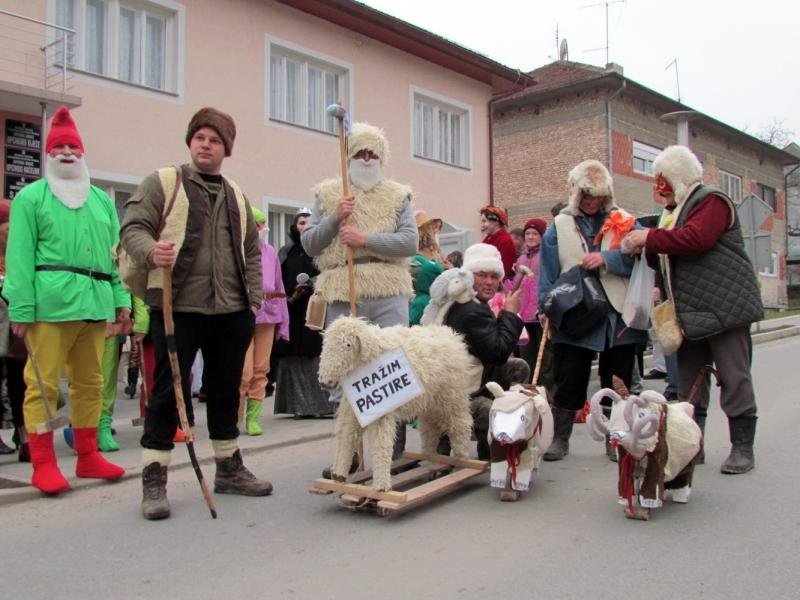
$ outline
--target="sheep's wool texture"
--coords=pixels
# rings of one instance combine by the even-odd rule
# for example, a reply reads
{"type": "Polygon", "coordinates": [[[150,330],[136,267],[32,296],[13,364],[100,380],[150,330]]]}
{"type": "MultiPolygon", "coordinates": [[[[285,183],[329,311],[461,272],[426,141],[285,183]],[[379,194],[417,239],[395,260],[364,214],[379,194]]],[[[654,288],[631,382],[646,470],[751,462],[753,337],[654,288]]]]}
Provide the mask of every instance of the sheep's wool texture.
{"type": "Polygon", "coordinates": [[[348,159],[350,159],[358,152],[362,150],[369,150],[379,157],[383,167],[387,165],[390,155],[389,145],[382,129],[363,122],[358,122],[353,124],[347,138],[348,146],[348,159]]]}
{"type": "Polygon", "coordinates": [[[696,187],[702,182],[703,170],[701,163],[693,153],[686,146],[674,145],[665,148],[656,158],[653,165],[653,173],[660,174],[669,182],[673,189],[677,206],[682,205],[696,187]]]}
{"type": "Polygon", "coordinates": [[[424,310],[421,320],[421,325],[441,325],[451,307],[456,303],[465,303],[475,299],[476,295],[473,284],[474,280],[472,273],[464,268],[453,268],[445,271],[434,280],[429,289],[430,301],[424,310]]]}
{"type": "MultiPolygon", "coordinates": [[[[406,199],[410,199],[411,191],[409,187],[390,180],[385,180],[367,192],[352,187],[350,191],[355,198],[355,208],[349,221],[366,235],[396,232],[397,218],[406,199]]],[[[413,290],[409,267],[411,259],[384,256],[363,248],[354,248],[354,259],[374,257],[375,261],[355,264],[356,288],[358,300],[384,298],[400,295],[412,295],[413,290]]],[[[315,261],[321,272],[315,288],[322,294],[326,302],[349,301],[349,292],[346,261],[347,249],[337,236],[315,261]]],[[[319,198],[324,216],[333,213],[343,192],[341,178],[325,180],[311,190],[319,198]]]]}
{"type": "MultiPolygon", "coordinates": [[[[467,457],[472,423],[468,400],[470,391],[461,370],[456,368],[470,358],[462,337],[446,326],[414,327],[396,326],[381,328],[354,317],[340,317],[329,326],[325,333],[319,369],[319,380],[324,383],[338,383],[344,377],[387,352],[397,348],[403,349],[425,391],[422,395],[371,423],[365,428],[373,461],[373,486],[378,489],[389,489],[391,482],[390,466],[396,423],[409,421],[418,415],[423,452],[434,453],[441,435],[446,433],[450,438],[455,457],[467,457]],[[344,355],[346,345],[352,355],[348,357],[344,355]]],[[[343,476],[347,474],[361,429],[349,402],[342,402],[337,413],[335,425],[336,455],[332,470],[334,475],[343,476]]]]}
{"type": "Polygon", "coordinates": [[[570,195],[567,208],[563,211],[576,215],[580,214],[580,203],[583,192],[586,192],[593,196],[606,196],[607,199],[603,207],[606,213],[615,205],[614,199],[613,182],[611,176],[605,166],[597,160],[587,160],[580,163],[571,170],[568,176],[568,182],[570,186],[570,195]]]}

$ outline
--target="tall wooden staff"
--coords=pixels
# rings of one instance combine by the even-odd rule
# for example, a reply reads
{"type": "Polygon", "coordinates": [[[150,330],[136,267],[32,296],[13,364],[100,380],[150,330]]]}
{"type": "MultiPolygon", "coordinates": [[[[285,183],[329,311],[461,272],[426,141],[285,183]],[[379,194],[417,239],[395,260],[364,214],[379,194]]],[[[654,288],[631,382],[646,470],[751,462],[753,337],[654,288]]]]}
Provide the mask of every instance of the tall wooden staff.
{"type": "MultiPolygon", "coordinates": [[[[326,112],[338,121],[338,131],[343,197],[350,197],[346,144],[346,128],[349,128],[349,120],[345,109],[340,101],[327,107],[326,112]]],[[[356,317],[356,287],[353,248],[349,244],[346,248],[346,256],[348,276],[350,315],[356,317]]],[[[364,454],[363,439],[360,439],[358,452],[359,456],[359,463],[358,470],[362,471],[364,467],[364,454]]],[[[348,224],[350,220],[349,215],[344,223],[348,224]]]]}
{"type": "Polygon", "coordinates": [[[182,428],[184,432],[186,445],[192,465],[196,474],[203,495],[212,517],[216,520],[217,514],[214,503],[204,479],[193,445],[194,437],[187,417],[185,399],[182,389],[182,383],[174,332],[174,325],[172,307],[172,274],[170,266],[162,268],[163,276],[163,311],[166,342],[172,376],[175,399],[182,428]]]}

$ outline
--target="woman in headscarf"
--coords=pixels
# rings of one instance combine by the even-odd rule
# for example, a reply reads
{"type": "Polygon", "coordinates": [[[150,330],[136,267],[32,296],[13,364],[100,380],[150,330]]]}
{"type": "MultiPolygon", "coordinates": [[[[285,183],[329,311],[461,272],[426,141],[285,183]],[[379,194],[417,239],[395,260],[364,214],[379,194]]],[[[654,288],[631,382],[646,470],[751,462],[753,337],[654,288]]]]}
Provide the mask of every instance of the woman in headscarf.
{"type": "Polygon", "coordinates": [[[450,265],[442,258],[437,237],[442,227],[442,220],[438,218],[429,218],[425,211],[420,209],[415,211],[415,218],[417,225],[419,237],[418,252],[411,261],[411,268],[414,291],[414,295],[409,308],[409,321],[411,326],[419,324],[424,310],[430,300],[429,289],[434,280],[450,265]]]}
{"type": "Polygon", "coordinates": [[[300,242],[300,235],[305,228],[311,214],[308,208],[300,208],[295,216],[289,230],[290,241],[279,250],[283,282],[287,297],[289,316],[289,340],[279,346],[278,369],[274,406],[274,414],[291,413],[296,419],[333,414],[335,406],[328,401],[328,394],[319,385],[317,377],[322,344],[321,332],[308,329],[305,325],[306,311],[316,278],[319,272],[312,259],[304,250],[300,242]]]}

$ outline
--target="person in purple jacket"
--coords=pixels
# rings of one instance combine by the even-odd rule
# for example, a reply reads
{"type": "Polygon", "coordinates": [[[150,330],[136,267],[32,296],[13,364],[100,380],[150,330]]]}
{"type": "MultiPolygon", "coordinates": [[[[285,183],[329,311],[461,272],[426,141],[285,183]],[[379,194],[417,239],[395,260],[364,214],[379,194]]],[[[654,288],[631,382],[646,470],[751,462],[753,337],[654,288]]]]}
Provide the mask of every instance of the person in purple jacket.
{"type": "Polygon", "coordinates": [[[271,353],[277,330],[277,338],[289,339],[289,318],[285,291],[278,257],[274,248],[263,239],[263,234],[267,231],[265,214],[253,206],[252,213],[260,235],[263,300],[260,308],[256,314],[256,322],[254,334],[244,360],[240,390],[239,422],[241,422],[246,398],[246,417],[245,428],[248,435],[257,436],[263,433],[259,420],[266,392],[266,377],[269,370],[271,353]]]}

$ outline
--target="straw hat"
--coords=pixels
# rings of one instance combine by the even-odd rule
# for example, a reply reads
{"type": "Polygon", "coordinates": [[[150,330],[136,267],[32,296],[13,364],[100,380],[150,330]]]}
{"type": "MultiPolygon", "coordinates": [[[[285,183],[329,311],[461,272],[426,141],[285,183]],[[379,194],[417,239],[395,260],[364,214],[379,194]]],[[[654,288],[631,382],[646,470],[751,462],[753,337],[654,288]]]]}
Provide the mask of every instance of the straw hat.
{"type": "Polygon", "coordinates": [[[439,218],[430,218],[425,211],[421,209],[414,210],[414,215],[416,223],[418,230],[423,228],[423,227],[432,225],[436,227],[437,229],[441,229],[443,225],[443,221],[439,218]]]}

